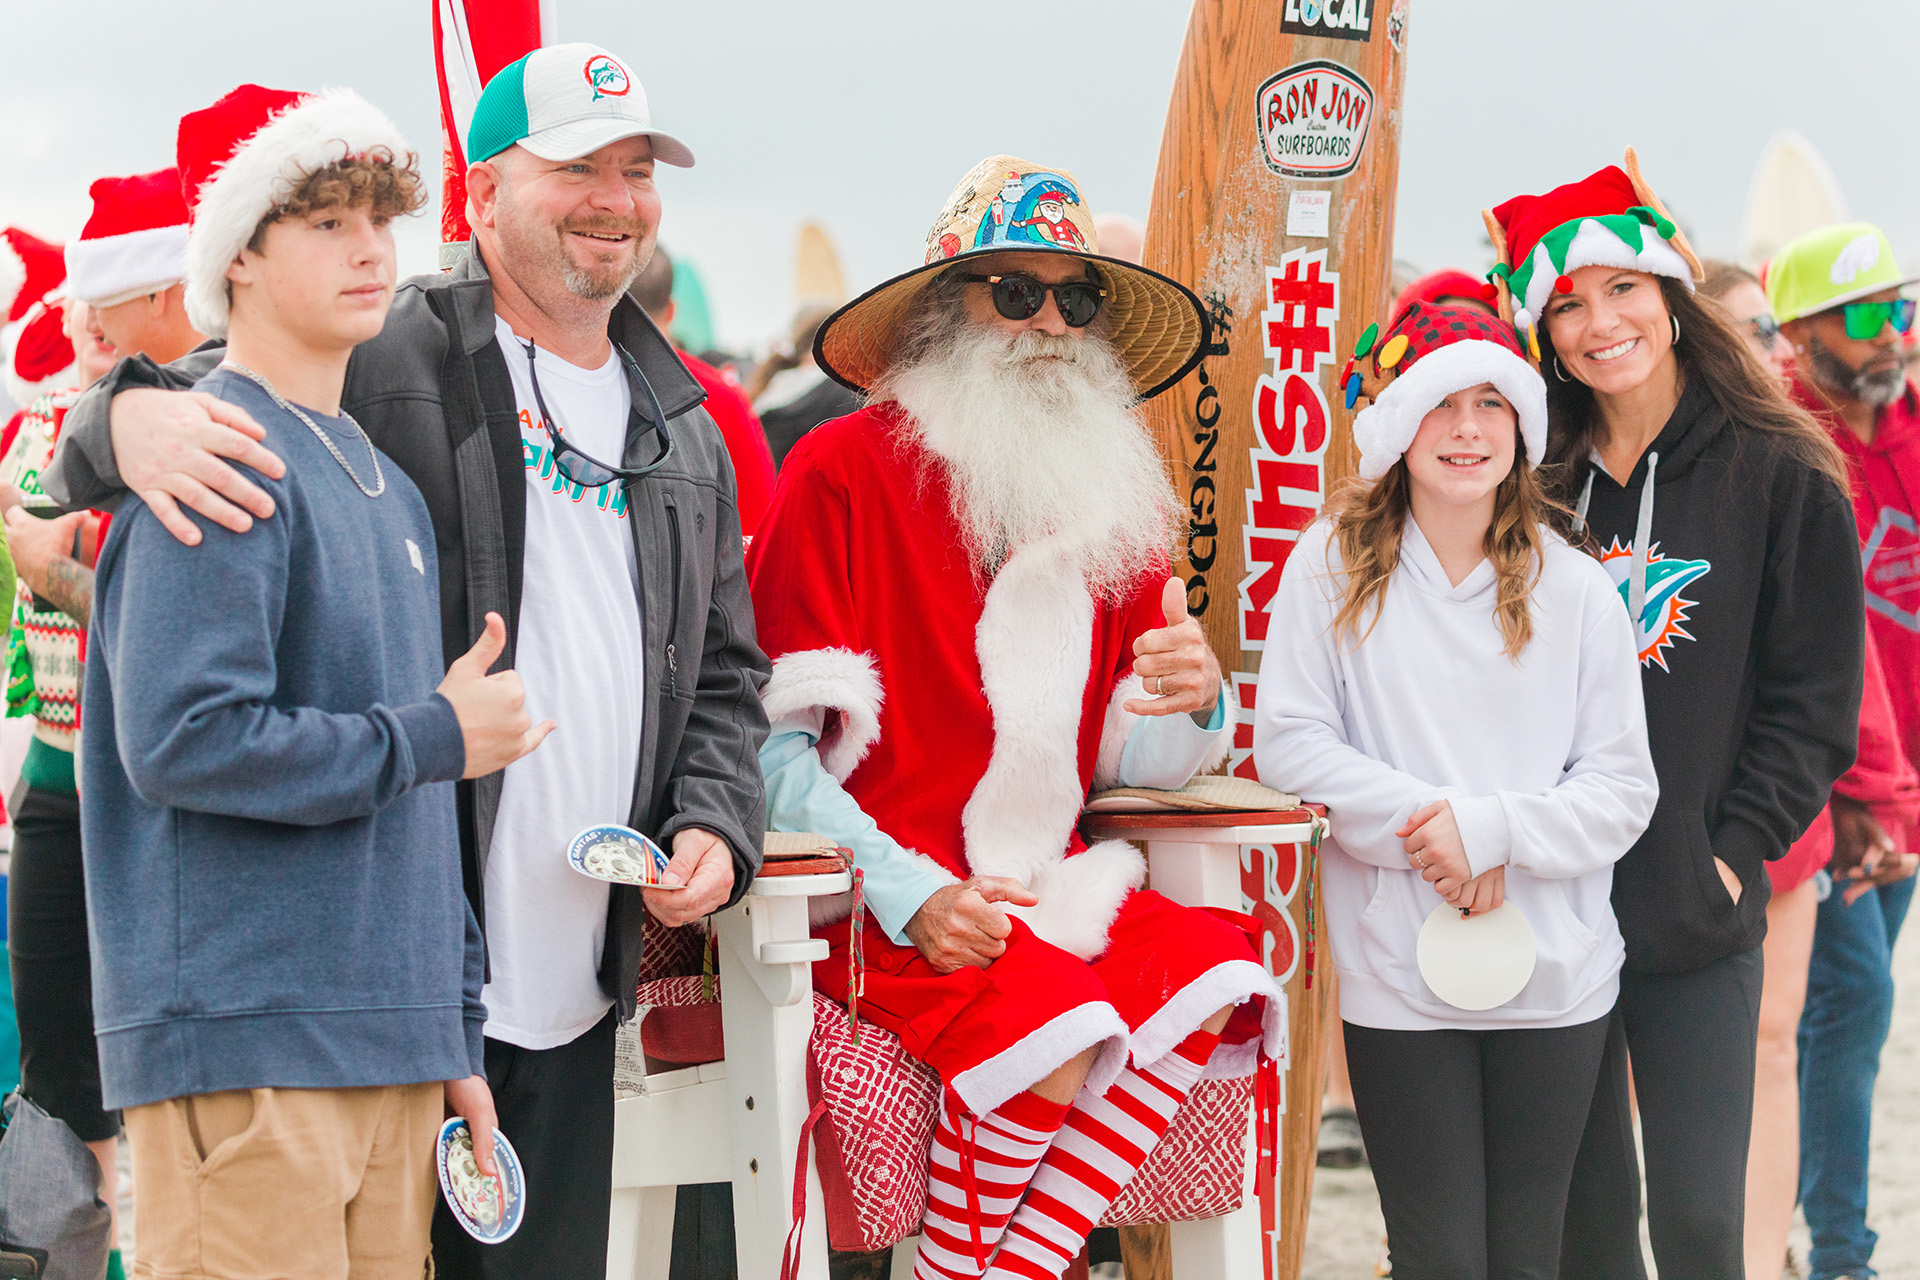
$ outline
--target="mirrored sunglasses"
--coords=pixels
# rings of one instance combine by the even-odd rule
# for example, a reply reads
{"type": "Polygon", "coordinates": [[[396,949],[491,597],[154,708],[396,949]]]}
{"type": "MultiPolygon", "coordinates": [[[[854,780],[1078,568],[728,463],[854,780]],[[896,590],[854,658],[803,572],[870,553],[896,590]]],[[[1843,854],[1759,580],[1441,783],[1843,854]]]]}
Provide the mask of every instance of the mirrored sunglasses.
{"type": "Polygon", "coordinates": [[[1047,295],[1052,294],[1063,320],[1069,327],[1080,328],[1093,322],[1108,292],[1092,281],[1077,281],[1058,284],[1049,284],[1027,274],[988,275],[968,273],[961,278],[969,283],[988,283],[991,287],[991,296],[998,314],[1009,320],[1022,321],[1037,315],[1044,305],[1047,295]]]}
{"type": "Polygon", "coordinates": [[[1877,337],[1885,326],[1891,324],[1896,334],[1904,335],[1911,330],[1915,315],[1916,301],[1902,298],[1889,301],[1855,302],[1842,306],[1846,334],[1851,340],[1864,341],[1877,337]]]}
{"type": "Polygon", "coordinates": [[[1764,349],[1771,348],[1781,335],[1781,325],[1771,313],[1762,313],[1747,319],[1747,324],[1759,345],[1764,349]]]}

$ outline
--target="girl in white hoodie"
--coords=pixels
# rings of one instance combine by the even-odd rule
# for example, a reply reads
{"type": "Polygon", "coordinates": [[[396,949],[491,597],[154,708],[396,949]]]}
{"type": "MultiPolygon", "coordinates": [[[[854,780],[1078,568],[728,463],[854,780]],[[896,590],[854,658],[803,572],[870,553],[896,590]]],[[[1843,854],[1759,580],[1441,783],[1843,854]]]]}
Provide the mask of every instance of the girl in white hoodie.
{"type": "Polygon", "coordinates": [[[1545,388],[1505,325],[1477,312],[1415,304],[1374,349],[1358,376],[1374,401],[1354,422],[1362,481],[1302,535],[1285,568],[1262,661],[1253,748],[1262,781],[1328,805],[1332,827],[1321,871],[1356,1108],[1383,1206],[1395,1280],[1556,1275],[1565,1202],[1618,987],[1623,946],[1610,904],[1611,868],[1648,823],[1657,796],[1632,635],[1616,589],[1602,566],[1550,533],[1532,470],[1545,450],[1545,388]],[[1442,907],[1470,961],[1521,912],[1535,940],[1530,977],[1521,958],[1503,971],[1518,992],[1491,1009],[1449,1005],[1423,978],[1422,927],[1442,907]]]}

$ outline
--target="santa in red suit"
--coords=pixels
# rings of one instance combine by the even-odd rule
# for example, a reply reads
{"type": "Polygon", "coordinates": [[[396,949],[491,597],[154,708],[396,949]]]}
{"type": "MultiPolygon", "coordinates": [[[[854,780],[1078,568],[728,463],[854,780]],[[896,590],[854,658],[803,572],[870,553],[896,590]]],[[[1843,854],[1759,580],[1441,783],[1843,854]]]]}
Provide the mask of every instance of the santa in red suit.
{"type": "MultiPolygon", "coordinates": [[[[747,563],[761,640],[774,664],[763,698],[773,728],[763,753],[771,828],[820,832],[853,851],[868,905],[860,1014],[896,1033],[947,1085],[929,1167],[929,1196],[916,1277],[1059,1277],[1201,1077],[1246,1074],[1279,1049],[1281,997],[1249,942],[1251,920],[1178,906],[1146,889],[1142,856],[1125,842],[1084,843],[1076,822],[1090,790],[1119,785],[1177,787],[1223,760],[1230,740],[1219,667],[1168,566],[1184,510],[1135,405],[1178,380],[1198,359],[1206,324],[1197,299],[1177,282],[1091,251],[984,247],[946,258],[943,237],[974,245],[999,175],[1073,177],[1000,155],[968,174],[929,234],[927,263],[870,291],[828,320],[815,343],[819,365],[869,398],[868,408],[815,429],[792,452],[747,563]]],[[[835,954],[813,970],[823,995],[845,999],[851,924],[844,907],[815,922],[835,954]]],[[[1097,245],[1091,224],[1076,228],[1080,244],[1097,245]]]]}

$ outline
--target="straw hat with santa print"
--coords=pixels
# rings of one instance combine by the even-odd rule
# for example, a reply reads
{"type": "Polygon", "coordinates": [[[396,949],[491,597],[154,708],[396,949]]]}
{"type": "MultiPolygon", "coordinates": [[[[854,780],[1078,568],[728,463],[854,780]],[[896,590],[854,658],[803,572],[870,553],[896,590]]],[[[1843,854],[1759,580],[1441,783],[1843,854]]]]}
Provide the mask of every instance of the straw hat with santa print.
{"type": "Polygon", "coordinates": [[[1208,327],[1201,301],[1184,285],[1136,264],[1100,254],[1092,215],[1077,179],[1068,170],[1048,168],[998,154],[980,162],[959,182],[927,235],[923,263],[880,284],[833,313],[816,332],[814,361],[841,384],[864,395],[892,364],[901,327],[914,312],[923,291],[948,267],[974,262],[974,270],[991,271],[984,261],[1003,251],[1070,253],[1086,260],[1104,291],[1105,332],[1142,401],[1172,386],[1199,362],[1208,327]],[[1058,228],[1036,213],[1041,203],[1059,204],[1066,227],[1058,228]]]}
{"type": "Polygon", "coordinates": [[[1481,294],[1517,327],[1536,363],[1541,359],[1537,331],[1545,304],[1556,293],[1572,292],[1571,273],[1591,265],[1635,270],[1678,280],[1690,293],[1703,274],[1699,259],[1643,176],[1635,150],[1628,147],[1621,166],[1609,166],[1581,180],[1536,196],[1518,196],[1482,214],[1497,257],[1481,294]]]}
{"type": "Polygon", "coordinates": [[[182,190],[192,220],[187,249],[187,310],[194,327],[211,338],[227,336],[230,300],[227,269],[251,240],[262,219],[284,204],[307,175],[344,160],[367,157],[385,158],[400,166],[410,163],[411,152],[396,126],[385,115],[349,89],[302,93],[245,84],[207,108],[184,116],[179,125],[177,155],[182,190]]]}
{"type": "Polygon", "coordinates": [[[0,229],[0,326],[0,368],[8,397],[22,407],[48,391],[71,384],[75,353],[63,330],[63,314],[55,300],[67,274],[62,248],[16,226],[0,229]]]}

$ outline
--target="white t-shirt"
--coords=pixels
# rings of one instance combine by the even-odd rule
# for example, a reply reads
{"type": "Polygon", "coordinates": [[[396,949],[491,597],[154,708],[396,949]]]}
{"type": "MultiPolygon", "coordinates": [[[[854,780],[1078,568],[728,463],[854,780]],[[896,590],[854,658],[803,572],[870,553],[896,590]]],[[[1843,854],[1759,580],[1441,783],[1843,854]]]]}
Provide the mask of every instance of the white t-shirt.
{"type": "MultiPolygon", "coordinates": [[[[634,551],[624,492],[618,484],[586,490],[558,475],[533,392],[526,347],[498,317],[496,332],[515,388],[527,484],[525,558],[515,662],[533,721],[552,718],[558,727],[540,748],[507,768],[485,875],[484,893],[491,980],[485,988],[486,1036],[534,1050],[567,1044],[594,1026],[612,1005],[597,980],[605,936],[610,887],[571,870],[565,853],[572,836],[590,825],[629,820],[638,765],[643,713],[643,653],[634,551]]],[[[617,352],[598,369],[583,369],[541,349],[537,354],[540,391],[567,442],[602,462],[620,463],[631,403],[629,387],[617,352]]]]}

